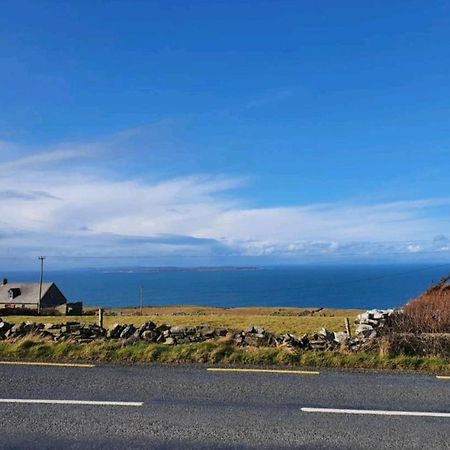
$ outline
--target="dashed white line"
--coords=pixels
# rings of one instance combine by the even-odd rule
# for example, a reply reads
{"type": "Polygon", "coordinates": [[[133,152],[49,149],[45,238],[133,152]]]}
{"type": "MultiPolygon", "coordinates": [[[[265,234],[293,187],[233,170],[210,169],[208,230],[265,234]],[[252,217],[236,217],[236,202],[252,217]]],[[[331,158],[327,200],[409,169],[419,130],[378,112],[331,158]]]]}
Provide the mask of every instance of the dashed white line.
{"type": "Polygon", "coordinates": [[[96,401],[74,400],[64,400],[42,399],[0,399],[0,403],[9,403],[32,404],[48,404],[71,405],[85,405],[108,406],[127,406],[138,407],[143,406],[143,402],[132,402],[110,401],[96,401]]]}
{"type": "Polygon", "coordinates": [[[248,373],[256,373],[279,374],[284,374],[305,375],[318,375],[321,373],[318,371],[294,370],[274,369],[262,369],[240,368],[208,368],[205,370],[212,372],[225,372],[248,373]]]}
{"type": "Polygon", "coordinates": [[[342,414],[365,415],[372,415],[395,416],[405,416],[428,417],[433,417],[450,418],[450,413],[430,412],[408,411],[375,410],[351,409],[320,408],[301,407],[301,411],[309,413],[321,413],[342,414]]]}

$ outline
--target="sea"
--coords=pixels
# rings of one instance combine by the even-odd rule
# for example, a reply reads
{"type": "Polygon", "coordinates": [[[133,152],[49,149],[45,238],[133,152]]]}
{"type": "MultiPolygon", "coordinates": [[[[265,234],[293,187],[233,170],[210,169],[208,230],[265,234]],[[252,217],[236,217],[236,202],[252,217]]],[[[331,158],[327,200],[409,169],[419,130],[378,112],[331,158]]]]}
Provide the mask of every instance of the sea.
{"type": "MultiPolygon", "coordinates": [[[[399,307],[418,295],[450,272],[450,264],[430,265],[395,264],[395,265],[301,266],[196,268],[142,268],[55,270],[44,272],[44,281],[54,281],[70,301],[83,301],[84,305],[103,307],[131,307],[139,305],[141,292],[145,306],[177,305],[190,305],[228,307],[252,307],[256,306],[275,307],[358,308],[365,309],[399,307]]],[[[3,270],[1,274],[12,282],[39,282],[39,271],[7,272],[3,270]]]]}

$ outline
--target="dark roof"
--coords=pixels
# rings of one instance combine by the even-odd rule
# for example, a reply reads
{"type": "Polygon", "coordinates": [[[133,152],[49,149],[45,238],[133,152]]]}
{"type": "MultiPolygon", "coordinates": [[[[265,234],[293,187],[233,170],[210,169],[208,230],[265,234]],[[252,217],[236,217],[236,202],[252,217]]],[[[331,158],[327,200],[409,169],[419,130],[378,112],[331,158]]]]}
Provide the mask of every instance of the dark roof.
{"type": "MultiPolygon", "coordinates": [[[[15,304],[37,304],[39,299],[39,293],[40,283],[8,283],[4,285],[0,285],[0,303],[15,304]],[[20,294],[11,300],[9,297],[9,292],[11,289],[20,290],[20,294]]],[[[42,283],[42,299],[47,292],[54,283],[42,283]]]]}

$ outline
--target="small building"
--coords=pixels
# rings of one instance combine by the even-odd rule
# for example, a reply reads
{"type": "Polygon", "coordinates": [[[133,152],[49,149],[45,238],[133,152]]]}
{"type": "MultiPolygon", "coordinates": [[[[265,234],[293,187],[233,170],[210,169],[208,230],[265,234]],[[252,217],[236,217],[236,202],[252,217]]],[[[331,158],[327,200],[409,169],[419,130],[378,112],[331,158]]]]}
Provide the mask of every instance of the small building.
{"type": "Polygon", "coordinates": [[[67,300],[55,283],[43,283],[42,286],[40,307],[38,308],[40,292],[40,283],[8,283],[8,279],[4,279],[0,285],[0,309],[21,309],[34,310],[53,309],[59,307],[64,308],[67,304],[67,300]]]}

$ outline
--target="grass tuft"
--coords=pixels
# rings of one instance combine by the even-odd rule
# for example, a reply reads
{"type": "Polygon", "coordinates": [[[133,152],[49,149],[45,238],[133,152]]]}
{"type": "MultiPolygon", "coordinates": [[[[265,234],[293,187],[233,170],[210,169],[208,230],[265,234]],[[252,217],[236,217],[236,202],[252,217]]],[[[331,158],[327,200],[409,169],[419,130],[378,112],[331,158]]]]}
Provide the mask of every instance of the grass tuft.
{"type": "Polygon", "coordinates": [[[50,360],[58,361],[77,360],[128,363],[193,363],[230,365],[285,366],[348,369],[378,369],[423,371],[441,373],[450,373],[450,359],[446,358],[402,355],[381,355],[377,353],[349,353],[331,352],[295,351],[284,348],[240,348],[229,343],[212,341],[174,346],[142,343],[128,344],[107,341],[95,342],[83,345],[67,342],[54,344],[34,339],[24,339],[16,342],[0,341],[0,357],[11,359],[50,360]]]}

